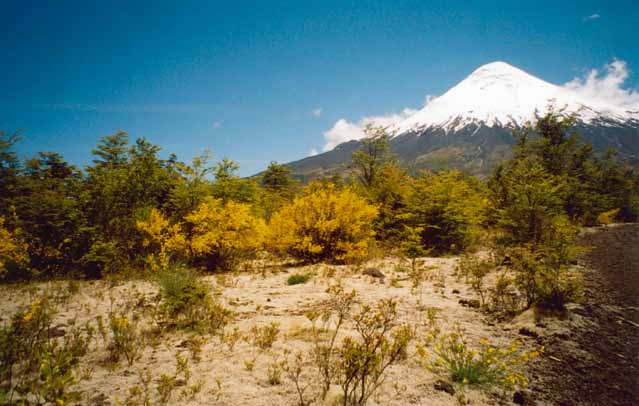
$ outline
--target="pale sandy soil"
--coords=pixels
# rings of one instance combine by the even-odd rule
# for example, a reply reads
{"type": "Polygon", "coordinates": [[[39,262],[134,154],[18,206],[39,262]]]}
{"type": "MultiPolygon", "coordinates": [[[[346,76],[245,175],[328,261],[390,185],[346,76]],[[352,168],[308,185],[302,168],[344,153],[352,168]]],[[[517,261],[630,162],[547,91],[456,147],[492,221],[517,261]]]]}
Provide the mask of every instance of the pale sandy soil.
{"type": "MultiPolygon", "coordinates": [[[[373,305],[381,299],[396,297],[401,321],[410,323],[423,332],[427,308],[435,308],[444,333],[458,326],[463,329],[471,342],[476,343],[483,338],[504,345],[521,336],[518,332],[521,326],[541,330],[531,314],[522,315],[510,323],[494,323],[479,310],[459,305],[459,299],[477,299],[468,286],[453,275],[457,258],[424,258],[424,264],[433,268],[428,271],[429,277],[418,290],[411,292],[411,283],[406,274],[393,271],[398,260],[388,259],[367,264],[381,270],[386,276],[384,282],[362,274],[362,270],[343,266],[334,266],[334,276],[327,276],[328,265],[299,268],[285,268],[275,273],[260,274],[247,272],[220,277],[212,275],[204,278],[214,291],[218,291],[223,304],[235,312],[235,320],[225,329],[230,332],[236,327],[247,335],[253,326],[264,326],[271,322],[279,322],[280,332],[272,349],[262,353],[246,340],[239,340],[232,351],[215,336],[206,336],[200,362],[190,361],[192,377],[189,383],[203,381],[203,389],[192,399],[179,398],[181,387],[176,390],[169,403],[176,405],[296,405],[297,396],[292,382],[283,375],[281,385],[269,385],[267,377],[268,364],[283,360],[287,351],[310,351],[311,343],[307,329],[312,325],[304,313],[319,306],[330,297],[326,287],[339,281],[348,290],[355,289],[361,302],[373,305]],[[315,275],[305,284],[287,286],[286,279],[295,272],[310,272],[315,275]],[[246,370],[245,361],[254,360],[256,365],[252,371],[246,370]],[[392,283],[393,277],[402,281],[392,283]]],[[[177,332],[163,335],[158,346],[146,346],[141,358],[129,367],[124,361],[113,367],[104,363],[107,356],[106,343],[98,336],[82,361],[81,371],[90,371],[90,377],[75,387],[85,394],[82,404],[123,404],[131,387],[139,384],[138,371],[147,369],[152,375],[151,393],[157,405],[156,380],[162,373],[171,374],[175,373],[175,353],[190,357],[184,343],[189,333],[177,332]]],[[[61,307],[55,323],[64,328],[74,318],[78,324],[95,321],[99,314],[107,321],[110,309],[138,311],[132,305],[136,296],[143,295],[148,299],[158,293],[157,285],[149,281],[126,281],[112,288],[106,281],[81,282],[79,292],[61,307]]],[[[409,349],[408,358],[389,368],[385,382],[370,403],[374,405],[458,405],[456,397],[434,389],[433,384],[440,377],[421,366],[413,343],[409,349]]],[[[57,282],[26,287],[0,286],[0,316],[5,323],[14,312],[28,303],[34,289],[52,290],[57,282]]],[[[462,390],[473,406],[504,403],[497,393],[485,388],[467,387],[462,390]]],[[[565,321],[545,322],[542,330],[569,328],[570,323],[581,323],[576,317],[565,321]]],[[[312,387],[307,393],[308,400],[314,398],[317,391],[312,387]]],[[[533,339],[524,337],[531,349],[535,344],[533,339]]],[[[316,377],[308,375],[306,381],[316,381],[316,377]]],[[[352,326],[348,325],[343,333],[348,334],[352,326]]],[[[507,394],[505,403],[511,400],[512,394],[507,394]]],[[[330,404],[330,400],[313,404],[330,404]]]]}

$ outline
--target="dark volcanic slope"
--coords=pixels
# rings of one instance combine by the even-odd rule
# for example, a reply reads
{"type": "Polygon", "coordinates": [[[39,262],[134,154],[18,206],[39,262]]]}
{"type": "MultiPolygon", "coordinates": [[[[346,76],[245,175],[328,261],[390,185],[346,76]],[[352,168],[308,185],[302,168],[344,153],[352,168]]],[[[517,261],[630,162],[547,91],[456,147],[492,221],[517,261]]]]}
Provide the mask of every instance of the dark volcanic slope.
{"type": "MultiPolygon", "coordinates": [[[[458,131],[445,132],[441,129],[428,129],[419,133],[408,133],[392,138],[390,144],[391,150],[404,166],[415,169],[459,169],[475,175],[488,175],[495,165],[511,156],[511,149],[515,141],[510,128],[500,127],[490,127],[483,125],[470,125],[458,131]]],[[[619,153],[621,158],[635,164],[639,162],[639,123],[633,121],[627,125],[600,122],[595,125],[577,125],[574,130],[583,136],[584,141],[592,143],[596,150],[602,152],[609,147],[614,147],[619,153]]],[[[337,146],[334,150],[287,164],[294,174],[304,180],[346,171],[350,162],[352,153],[360,147],[360,141],[351,141],[337,146]]]]}
{"type": "Polygon", "coordinates": [[[539,397],[558,405],[571,405],[614,406],[639,405],[639,224],[629,224],[603,228],[585,235],[583,243],[594,248],[581,259],[590,270],[585,276],[585,287],[583,308],[578,313],[599,327],[592,329],[582,329],[572,333],[570,339],[552,336],[542,342],[548,349],[536,372],[541,382],[539,397]],[[582,356],[580,350],[586,352],[588,356],[582,356]]]}

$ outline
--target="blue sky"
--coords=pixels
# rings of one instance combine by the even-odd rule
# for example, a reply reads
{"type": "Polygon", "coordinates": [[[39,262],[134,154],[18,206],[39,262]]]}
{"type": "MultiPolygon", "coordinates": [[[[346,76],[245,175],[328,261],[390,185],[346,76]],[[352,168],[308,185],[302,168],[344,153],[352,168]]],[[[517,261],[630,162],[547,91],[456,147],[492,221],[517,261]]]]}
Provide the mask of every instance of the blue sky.
{"type": "Polygon", "coordinates": [[[279,2],[147,1],[3,1],[0,40],[4,63],[0,64],[0,129],[11,131],[21,129],[25,139],[18,148],[22,156],[45,150],[61,152],[71,162],[83,166],[91,161],[90,151],[102,136],[124,129],[134,138],[143,136],[185,161],[207,148],[218,158],[227,156],[240,162],[242,175],[254,174],[272,160],[286,162],[307,156],[312,149],[321,151],[324,144],[323,134],[342,118],[355,122],[366,116],[389,114],[422,106],[427,95],[440,95],[479,66],[495,60],[506,61],[548,81],[560,84],[585,75],[592,69],[602,69],[616,58],[625,62],[630,74],[622,85],[625,89],[639,89],[638,4],[634,1],[463,1],[454,6],[452,1],[285,1],[279,2]]]}

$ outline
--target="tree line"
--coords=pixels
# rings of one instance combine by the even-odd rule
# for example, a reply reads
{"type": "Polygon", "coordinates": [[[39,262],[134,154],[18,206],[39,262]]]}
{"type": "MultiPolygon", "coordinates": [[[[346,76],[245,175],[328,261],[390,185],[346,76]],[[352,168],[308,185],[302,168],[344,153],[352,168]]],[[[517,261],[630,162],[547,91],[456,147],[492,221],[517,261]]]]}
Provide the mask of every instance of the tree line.
{"type": "Polygon", "coordinates": [[[412,257],[468,252],[488,243],[533,280],[519,281],[535,286],[530,292],[530,302],[571,290],[557,273],[574,259],[578,226],[639,220],[639,174],[637,168],[620,162],[612,149],[601,155],[571,131],[575,118],[550,111],[533,124],[517,130],[513,158],[498,165],[486,181],[454,170],[410,174],[389,151],[388,135],[381,129],[368,129],[370,135],[353,155],[349,173],[301,185],[290,176],[289,168],[273,161],[261,175],[247,179],[237,176],[238,165],[227,157],[214,164],[208,152],[194,158],[190,163],[180,162],[175,155],[160,159],[160,147],[140,138],[132,142],[124,131],[103,138],[92,152],[93,162],[83,170],[66,162],[59,153],[43,152],[21,161],[14,149],[20,134],[0,134],[0,278],[7,281],[64,276],[97,277],[112,273],[144,270],[154,272],[178,263],[206,270],[232,269],[243,261],[264,253],[311,262],[323,261],[349,263],[362,261],[375,252],[390,252],[412,257]]]}

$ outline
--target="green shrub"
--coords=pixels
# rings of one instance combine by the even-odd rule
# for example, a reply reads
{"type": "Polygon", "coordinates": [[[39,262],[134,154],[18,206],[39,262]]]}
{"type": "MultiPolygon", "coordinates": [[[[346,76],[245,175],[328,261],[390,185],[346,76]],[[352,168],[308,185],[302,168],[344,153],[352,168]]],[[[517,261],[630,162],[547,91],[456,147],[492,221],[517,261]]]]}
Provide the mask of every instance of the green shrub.
{"type": "Polygon", "coordinates": [[[160,288],[160,293],[163,300],[163,307],[173,316],[178,315],[184,312],[189,308],[200,302],[204,301],[208,294],[206,287],[198,280],[196,272],[182,265],[176,265],[161,271],[158,275],[158,281],[160,288]]]}
{"type": "Polygon", "coordinates": [[[251,330],[252,341],[255,346],[262,350],[265,350],[272,347],[277,338],[280,331],[278,323],[273,322],[268,325],[261,327],[254,326],[251,330]]]}
{"type": "Polygon", "coordinates": [[[310,279],[311,275],[309,274],[297,274],[297,273],[288,277],[287,282],[288,285],[292,285],[303,284],[307,282],[310,279]]]}
{"type": "Polygon", "coordinates": [[[201,332],[215,332],[220,330],[230,321],[232,314],[210,295],[208,287],[199,279],[194,271],[182,265],[175,265],[158,273],[158,282],[160,286],[160,295],[161,301],[157,314],[157,321],[163,326],[197,330],[201,332]]]}
{"type": "Polygon", "coordinates": [[[79,401],[80,392],[71,391],[70,387],[79,382],[80,378],[76,377],[75,370],[81,357],[85,355],[94,331],[88,326],[80,328],[73,326],[68,330],[63,338],[56,338],[52,333],[54,329],[52,322],[57,311],[49,297],[43,296],[32,302],[27,308],[15,314],[8,325],[0,327],[0,382],[2,386],[0,393],[1,404],[32,404],[31,399],[37,404],[65,404],[79,401]]]}
{"type": "Polygon", "coordinates": [[[432,249],[435,253],[460,252],[473,245],[476,241],[486,212],[487,200],[478,181],[472,178],[465,176],[460,171],[451,171],[438,174],[426,173],[415,181],[412,193],[409,198],[408,213],[410,226],[413,227],[413,233],[418,230],[420,234],[416,237],[421,241],[422,247],[432,249]]]}
{"type": "Polygon", "coordinates": [[[118,362],[123,355],[130,367],[138,357],[142,346],[142,339],[136,322],[122,314],[111,313],[109,319],[109,323],[111,331],[111,341],[107,348],[112,362],[118,362]]]}
{"type": "Polygon", "coordinates": [[[584,249],[575,243],[578,229],[565,219],[560,217],[550,224],[545,231],[546,237],[544,242],[540,245],[536,246],[529,244],[518,246],[507,251],[512,263],[511,268],[516,272],[515,283],[518,288],[525,296],[527,307],[538,305],[546,308],[562,310],[567,302],[573,301],[579,297],[581,289],[581,282],[569,268],[576,257],[584,249]]]}
{"type": "Polygon", "coordinates": [[[337,351],[337,382],[342,390],[343,398],[343,406],[356,405],[365,405],[369,399],[384,381],[386,369],[401,360],[406,359],[408,345],[413,338],[413,329],[408,325],[398,326],[396,304],[394,300],[390,299],[379,302],[378,306],[374,308],[364,305],[353,318],[358,337],[346,337],[337,351]]]}
{"type": "Polygon", "coordinates": [[[466,254],[460,257],[456,267],[457,274],[464,277],[467,283],[469,283],[474,291],[480,296],[481,304],[483,307],[486,301],[485,292],[485,284],[484,279],[496,265],[492,258],[480,258],[478,255],[466,254]]]}
{"type": "MultiPolygon", "coordinates": [[[[345,406],[354,405],[364,405],[384,381],[387,368],[401,360],[406,359],[408,345],[413,336],[413,329],[407,325],[399,325],[396,302],[391,299],[382,301],[376,306],[361,305],[358,312],[352,317],[355,327],[355,335],[345,337],[339,345],[336,339],[346,321],[351,318],[350,314],[357,301],[355,290],[348,294],[341,286],[332,286],[329,290],[331,296],[323,312],[311,312],[306,315],[313,324],[312,329],[313,339],[312,366],[320,380],[320,399],[325,399],[332,385],[338,384],[343,392],[341,404],[345,406]]],[[[300,357],[289,372],[293,372],[292,379],[296,386],[300,400],[300,404],[304,402],[303,393],[308,386],[301,382],[303,363],[300,357]]]]}
{"type": "Polygon", "coordinates": [[[522,369],[529,360],[538,356],[541,350],[528,352],[521,348],[521,342],[515,340],[508,348],[500,348],[491,344],[486,340],[482,340],[478,348],[474,349],[469,346],[464,335],[459,331],[439,337],[429,336],[424,344],[418,346],[418,353],[424,362],[427,368],[434,372],[447,374],[455,382],[470,384],[493,385],[510,389],[527,386],[527,380],[522,369]]]}

